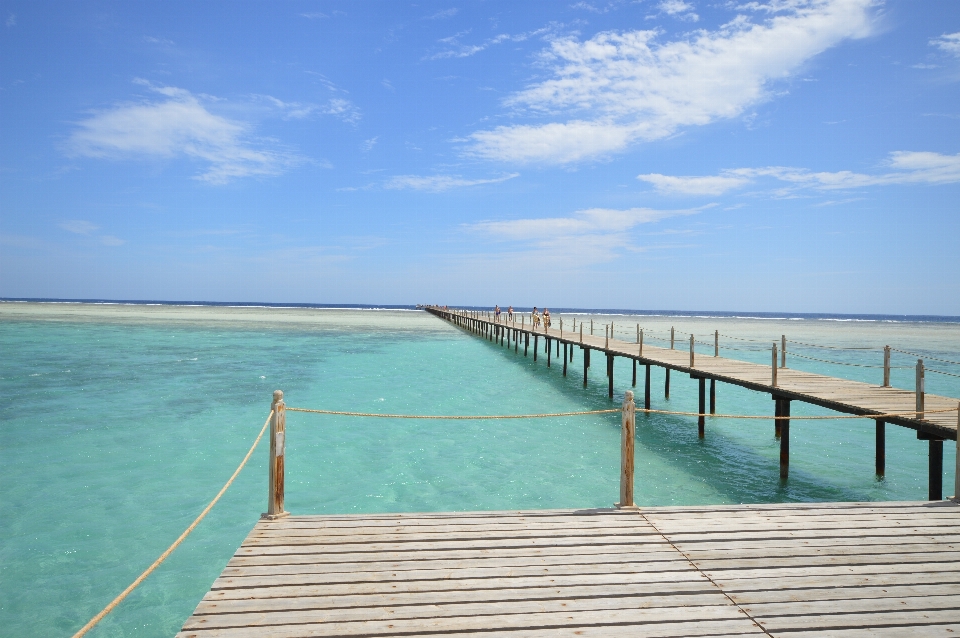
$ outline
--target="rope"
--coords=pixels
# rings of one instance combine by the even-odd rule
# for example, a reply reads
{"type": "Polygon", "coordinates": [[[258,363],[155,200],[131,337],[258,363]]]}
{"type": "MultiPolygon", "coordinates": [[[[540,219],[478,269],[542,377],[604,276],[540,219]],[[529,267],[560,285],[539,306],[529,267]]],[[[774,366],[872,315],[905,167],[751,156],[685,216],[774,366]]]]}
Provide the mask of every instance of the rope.
{"type": "Polygon", "coordinates": [[[572,412],[537,414],[505,415],[415,415],[368,413],[309,409],[286,407],[288,411],[347,416],[408,419],[457,420],[488,420],[511,419],[542,418],[587,415],[620,412],[621,408],[576,412],[572,412]]]}
{"type": "MultiPolygon", "coordinates": [[[[362,417],[415,419],[452,420],[487,420],[510,419],[543,418],[612,413],[622,412],[621,408],[576,412],[512,415],[408,415],[336,411],[286,407],[287,411],[334,415],[362,417]]],[[[773,417],[765,415],[749,415],[717,414],[660,410],[636,407],[634,411],[654,414],[737,419],[756,419],[811,420],[856,419],[865,418],[872,419],[894,417],[911,417],[916,415],[916,410],[903,413],[848,415],[794,416],[773,417]]],[[[956,412],[960,407],[935,410],[924,410],[925,414],[956,412]]]]}
{"type": "Polygon", "coordinates": [[[166,551],[162,554],[135,580],[119,595],[98,614],[74,634],[73,638],[79,638],[84,635],[97,624],[117,606],[162,563],[186,538],[206,516],[234,481],[249,459],[260,441],[268,426],[273,415],[273,411],[271,411],[262,429],[251,447],[231,477],[213,499],[200,514],[166,551]]]}
{"type": "Polygon", "coordinates": [[[918,357],[927,360],[931,360],[956,365],[960,365],[960,362],[943,359],[931,356],[923,355],[907,351],[900,350],[895,348],[891,348],[891,350],[904,354],[918,357]]]}
{"type": "Polygon", "coordinates": [[[937,370],[929,368],[924,368],[925,371],[933,372],[939,374],[947,376],[956,377],[960,378],[960,374],[955,374],[937,370]]]}
{"type": "MultiPolygon", "coordinates": [[[[842,362],[826,360],[807,356],[794,352],[788,352],[788,356],[793,356],[815,361],[837,365],[841,365],[848,366],[868,368],[882,369],[885,367],[881,365],[873,365],[842,362]]],[[[890,366],[890,369],[906,369],[911,368],[914,366],[890,366]]]]}
{"type": "Polygon", "coordinates": [[[813,344],[791,340],[792,339],[787,339],[787,343],[792,343],[808,347],[825,349],[840,350],[867,350],[878,351],[882,349],[873,347],[842,347],[832,346],[813,344]]]}

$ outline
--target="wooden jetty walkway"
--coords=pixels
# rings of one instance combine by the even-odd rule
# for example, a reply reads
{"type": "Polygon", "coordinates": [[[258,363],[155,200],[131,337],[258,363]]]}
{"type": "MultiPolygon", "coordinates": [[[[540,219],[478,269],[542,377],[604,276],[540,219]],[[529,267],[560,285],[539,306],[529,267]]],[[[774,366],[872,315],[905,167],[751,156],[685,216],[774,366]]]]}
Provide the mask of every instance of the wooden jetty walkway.
{"type": "MultiPolygon", "coordinates": [[[[606,360],[606,373],[609,396],[613,398],[615,357],[633,360],[632,386],[637,386],[637,365],[644,366],[643,408],[651,409],[651,365],[666,369],[665,394],[669,397],[670,371],[686,374],[699,381],[699,411],[701,415],[715,412],[716,382],[722,382],[769,394],[774,401],[774,416],[781,417],[776,422],[776,435],[780,440],[780,475],[787,478],[789,465],[790,403],[800,401],[850,415],[901,415],[876,418],[876,473],[882,476],[885,472],[885,424],[890,423],[916,430],[918,439],[929,441],[929,499],[940,500],[943,496],[943,440],[957,440],[960,399],[925,393],[923,363],[918,362],[916,391],[889,387],[889,367],[884,373],[885,384],[871,384],[791,369],[785,366],[785,359],[774,343],[769,366],[718,356],[719,348],[715,346],[714,357],[695,352],[692,335],[687,349],[668,349],[643,343],[643,332],[638,328],[636,343],[583,333],[583,323],[578,330],[562,330],[562,324],[546,329],[542,327],[535,329],[516,314],[514,322],[487,313],[428,306],[424,309],[440,318],[526,355],[531,344],[535,361],[542,343],[548,367],[554,359],[554,349],[565,376],[576,348],[582,351],[583,383],[587,385],[592,350],[602,353],[606,360]],[[707,381],[709,382],[709,413],[707,403],[707,381]]],[[[699,436],[705,436],[705,417],[699,416],[699,436]]]]}
{"type": "Polygon", "coordinates": [[[574,510],[326,516],[299,516],[259,521],[178,634],[178,638],[216,638],[338,636],[481,636],[501,638],[575,636],[595,637],[620,636],[680,637],[693,636],[946,636],[960,634],[960,505],[946,501],[934,503],[825,503],[700,507],[657,507],[638,510],[574,510]]]}

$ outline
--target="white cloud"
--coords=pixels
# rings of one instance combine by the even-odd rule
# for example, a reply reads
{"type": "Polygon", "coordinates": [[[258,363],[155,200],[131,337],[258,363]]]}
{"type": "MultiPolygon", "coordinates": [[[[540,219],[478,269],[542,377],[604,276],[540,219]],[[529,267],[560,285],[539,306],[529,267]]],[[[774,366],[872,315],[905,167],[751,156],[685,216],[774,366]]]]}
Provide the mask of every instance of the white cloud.
{"type": "MultiPolygon", "coordinates": [[[[324,104],[306,104],[298,102],[286,102],[269,95],[255,95],[254,97],[268,104],[278,111],[286,119],[303,119],[316,114],[331,115],[349,124],[356,124],[361,118],[360,110],[349,100],[344,98],[331,98],[324,104]]],[[[340,91],[334,88],[330,90],[340,91]]]]}
{"type": "Polygon", "coordinates": [[[462,58],[469,57],[483,51],[492,46],[507,42],[522,42],[534,37],[552,32],[555,28],[555,24],[538,30],[517,34],[500,34],[484,41],[479,44],[463,44],[459,41],[461,37],[469,33],[470,29],[439,40],[439,42],[451,48],[439,52],[425,58],[432,60],[451,58],[462,58]]]}
{"type": "Polygon", "coordinates": [[[668,176],[660,174],[646,174],[637,176],[637,179],[650,183],[659,191],[669,193],[678,193],[694,195],[719,195],[750,182],[749,178],[729,175],[707,176],[698,177],[694,176],[668,176]]]}
{"type": "Polygon", "coordinates": [[[960,32],[949,34],[945,34],[935,39],[930,39],[930,45],[938,47],[943,51],[951,54],[960,57],[960,32]]]}
{"type": "Polygon", "coordinates": [[[687,126],[699,126],[741,115],[746,109],[771,97],[770,85],[799,71],[808,60],[845,40],[867,36],[872,30],[872,0],[796,0],[774,7],[763,4],[774,16],[756,23],[743,14],[715,31],[699,30],[684,39],[660,44],[658,31],[603,32],[583,42],[571,37],[554,39],[541,57],[554,76],[508,98],[504,104],[519,113],[567,120],[560,122],[503,126],[470,134],[466,153],[489,159],[523,162],[567,163],[623,150],[633,143],[664,138],[687,126]]]}
{"type": "Polygon", "coordinates": [[[499,221],[487,221],[466,225],[467,230],[481,233],[495,239],[522,244],[521,254],[538,259],[560,259],[569,264],[572,258],[579,265],[614,260],[621,252],[641,250],[631,231],[640,225],[652,223],[675,217],[692,215],[704,210],[700,208],[677,210],[658,210],[645,208],[617,209],[594,208],[577,211],[569,217],[535,218],[499,221]]]}
{"type": "MultiPolygon", "coordinates": [[[[99,229],[100,227],[87,220],[67,220],[58,225],[61,229],[74,234],[89,236],[99,229]]],[[[98,238],[103,245],[110,246],[119,246],[125,244],[127,241],[112,235],[100,235],[98,238]]]]}
{"type": "Polygon", "coordinates": [[[793,188],[812,188],[822,190],[840,190],[879,186],[903,184],[934,185],[960,183],[960,155],[947,155],[931,152],[898,151],[891,153],[883,165],[888,171],[875,174],[858,173],[850,171],[824,172],[813,172],[806,169],[789,167],[775,167],[727,169],[715,176],[668,176],[657,174],[638,175],[638,179],[653,184],[658,191],[669,194],[702,195],[717,195],[766,178],[791,184],[793,188]]]}
{"type": "Polygon", "coordinates": [[[362,152],[369,152],[376,144],[378,140],[378,136],[365,140],[360,144],[360,148],[362,152]]]}
{"type": "Polygon", "coordinates": [[[695,21],[699,21],[699,16],[693,11],[694,7],[689,3],[682,0],[663,0],[658,4],[658,9],[663,13],[673,16],[679,17],[686,20],[695,21]]]}
{"type": "Polygon", "coordinates": [[[506,239],[515,240],[529,240],[573,235],[578,236],[594,234],[623,233],[638,225],[660,221],[672,217],[689,215],[700,211],[697,209],[675,210],[659,210],[644,208],[633,208],[624,210],[599,208],[576,211],[571,217],[536,218],[500,221],[487,221],[469,225],[470,229],[480,231],[506,239]]]}
{"type": "Polygon", "coordinates": [[[5,22],[6,27],[11,27],[16,25],[17,24],[16,15],[12,13],[10,13],[6,19],[5,22]]]}
{"type": "Polygon", "coordinates": [[[322,19],[330,17],[322,12],[308,12],[306,13],[301,13],[300,16],[309,19],[322,19]]]}
{"type": "Polygon", "coordinates": [[[435,13],[424,18],[430,20],[438,19],[442,19],[451,17],[455,16],[458,12],[458,8],[449,8],[451,9],[442,10],[435,13]]]}
{"type": "Polygon", "coordinates": [[[503,182],[518,177],[520,173],[512,173],[498,178],[484,179],[465,179],[459,176],[438,175],[430,176],[403,175],[393,177],[384,184],[385,189],[406,189],[438,192],[456,188],[503,182]]]}
{"type": "Polygon", "coordinates": [[[276,175],[301,160],[288,152],[263,148],[248,137],[248,125],[210,112],[200,98],[183,89],[172,87],[159,87],[140,81],[165,99],[123,104],[95,113],[80,123],[65,145],[68,155],[99,158],[152,157],[169,158],[186,157],[206,163],[208,168],[197,178],[213,184],[221,184],[238,177],[276,175]]]}
{"type": "Polygon", "coordinates": [[[91,222],[84,220],[68,220],[59,224],[60,228],[74,234],[88,235],[93,232],[99,229],[99,227],[91,222]]]}

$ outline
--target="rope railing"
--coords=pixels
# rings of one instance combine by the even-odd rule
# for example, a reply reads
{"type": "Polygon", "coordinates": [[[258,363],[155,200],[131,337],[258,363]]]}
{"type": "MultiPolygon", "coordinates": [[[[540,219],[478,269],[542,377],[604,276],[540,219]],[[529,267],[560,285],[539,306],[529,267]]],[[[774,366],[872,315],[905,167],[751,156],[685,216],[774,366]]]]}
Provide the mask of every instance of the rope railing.
{"type": "Polygon", "coordinates": [[[232,484],[248,461],[264,434],[274,414],[272,410],[263,427],[238,467],[214,498],[185,530],[149,567],[109,604],[78,631],[74,634],[73,638],[80,638],[95,626],[115,608],[154,571],[160,566],[200,523],[212,509],[232,484]]]}
{"type": "MultiPolygon", "coordinates": [[[[619,413],[623,410],[618,408],[585,411],[533,414],[493,415],[422,415],[373,413],[286,407],[286,411],[331,415],[359,417],[434,420],[495,420],[544,418],[619,413]]],[[[795,420],[873,419],[904,417],[916,417],[916,411],[875,414],[839,415],[784,416],[723,414],[660,410],[636,407],[634,411],[654,414],[732,419],[795,420]]],[[[925,414],[957,412],[959,407],[933,410],[925,410],[925,414]]]]}
{"type": "Polygon", "coordinates": [[[956,365],[960,365],[960,362],[939,358],[928,355],[923,355],[907,351],[902,350],[895,348],[891,348],[893,351],[912,356],[925,359],[956,365]]]}
{"type": "Polygon", "coordinates": [[[837,365],[879,369],[912,369],[914,366],[888,366],[878,365],[862,364],[847,362],[843,362],[820,359],[808,356],[792,351],[788,355],[819,362],[837,365]]]}
{"type": "MultiPolygon", "coordinates": [[[[802,354],[791,350],[788,355],[827,364],[876,369],[910,369],[914,366],[905,366],[875,365],[829,360],[802,354]]],[[[804,347],[842,351],[875,352],[883,350],[881,348],[865,346],[837,346],[818,344],[785,338],[786,342],[804,347]]],[[[954,365],[960,365],[960,362],[899,349],[889,348],[894,352],[954,365]]],[[[644,338],[666,343],[671,342],[668,336],[658,336],[658,334],[669,335],[668,331],[643,328],[644,338]]],[[[741,352],[767,352],[767,348],[761,346],[749,348],[741,348],[725,344],[719,346],[720,349],[741,352]]],[[[718,337],[749,343],[766,344],[772,341],[740,337],[717,333],[718,337]]],[[[633,335],[631,331],[615,330],[609,337],[615,339],[619,336],[626,335],[625,341],[630,342],[633,335]]],[[[718,344],[695,339],[695,343],[706,348],[718,347],[718,344]]],[[[930,371],[947,376],[960,377],[956,374],[930,369],[930,371]]],[[[688,341],[684,338],[674,338],[674,344],[679,345],[688,341]]],[[[570,318],[583,324],[582,317],[575,316],[570,318]]],[[[479,318],[486,320],[483,311],[473,311],[479,313],[479,318]]],[[[608,327],[611,323],[601,323],[600,326],[608,327]]],[[[506,323],[502,317],[499,323],[506,323]]],[[[683,331],[675,334],[688,334],[683,331]]],[[[470,316],[470,311],[465,312],[470,316]]],[[[594,337],[600,336],[593,333],[594,337]]]]}

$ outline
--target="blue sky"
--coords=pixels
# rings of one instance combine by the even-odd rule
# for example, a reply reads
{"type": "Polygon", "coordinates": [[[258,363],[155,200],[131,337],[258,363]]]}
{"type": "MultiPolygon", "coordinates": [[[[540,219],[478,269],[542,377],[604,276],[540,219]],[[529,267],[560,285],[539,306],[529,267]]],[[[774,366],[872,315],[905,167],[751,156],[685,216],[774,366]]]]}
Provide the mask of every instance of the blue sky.
{"type": "Polygon", "coordinates": [[[0,2],[0,296],[341,303],[436,303],[765,311],[935,314],[960,315],[960,5],[956,0],[646,0],[638,2],[473,3],[0,2]]]}

